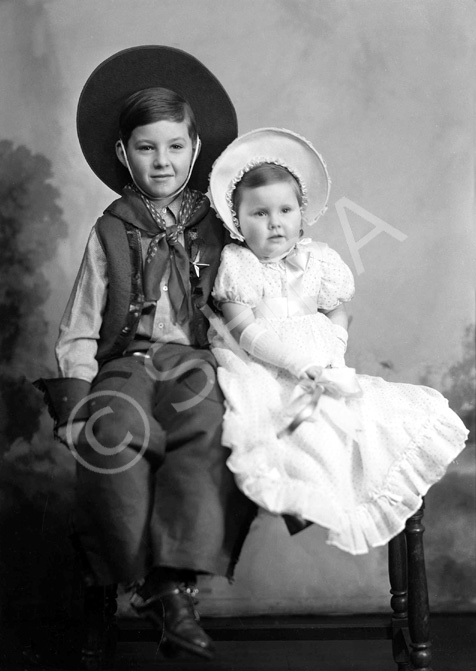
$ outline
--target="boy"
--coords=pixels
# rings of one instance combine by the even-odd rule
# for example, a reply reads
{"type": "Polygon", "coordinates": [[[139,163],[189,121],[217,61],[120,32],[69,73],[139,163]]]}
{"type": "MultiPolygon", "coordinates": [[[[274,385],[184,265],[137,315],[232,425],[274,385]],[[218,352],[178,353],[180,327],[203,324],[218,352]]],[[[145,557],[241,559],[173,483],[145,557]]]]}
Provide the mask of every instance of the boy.
{"type": "Polygon", "coordinates": [[[138,613],[155,621],[174,645],[206,658],[213,657],[213,643],[198,623],[189,588],[198,573],[231,575],[255,507],[238,491],[225,464],[227,452],[221,445],[222,397],[215,380],[216,364],[206,342],[207,321],[200,309],[208,302],[226,237],[206,197],[190,185],[204,187],[214,159],[236,135],[236,117],[230,100],[218,81],[199,61],[182,51],[168,47],[150,46],[122,50],[101,64],[88,79],[78,104],[78,134],[84,155],[98,177],[122,196],[109,206],[93,228],[76,282],[61,324],[56,350],[60,373],[57,379],[39,381],[55,420],[55,434],[70,447],[77,460],[77,491],[76,530],[96,584],[134,583],[138,586],[131,602],[138,613]]]}

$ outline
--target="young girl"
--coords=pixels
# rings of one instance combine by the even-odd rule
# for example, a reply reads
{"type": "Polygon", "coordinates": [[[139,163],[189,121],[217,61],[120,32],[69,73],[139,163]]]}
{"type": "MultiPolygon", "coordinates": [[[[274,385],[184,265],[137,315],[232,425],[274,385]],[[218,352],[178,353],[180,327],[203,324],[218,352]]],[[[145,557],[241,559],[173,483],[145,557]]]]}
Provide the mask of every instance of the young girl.
{"type": "Polygon", "coordinates": [[[233,449],[227,463],[246,496],[272,513],[289,514],[329,529],[328,543],[357,555],[387,542],[403,529],[406,520],[421,506],[421,498],[444,474],[447,467],[463,448],[468,431],[438,392],[426,387],[386,382],[380,378],[357,374],[345,366],[344,356],[347,342],[347,319],[343,303],[350,301],[354,292],[353,276],[338,254],[326,245],[302,237],[304,222],[312,223],[324,212],[330,191],[326,165],[308,141],[286,130],[258,129],[235,140],[216,161],[210,177],[210,192],[215,209],[238,244],[225,246],[213,292],[228,329],[215,322],[210,331],[212,350],[219,364],[218,378],[225,395],[224,444],[233,449]]]}

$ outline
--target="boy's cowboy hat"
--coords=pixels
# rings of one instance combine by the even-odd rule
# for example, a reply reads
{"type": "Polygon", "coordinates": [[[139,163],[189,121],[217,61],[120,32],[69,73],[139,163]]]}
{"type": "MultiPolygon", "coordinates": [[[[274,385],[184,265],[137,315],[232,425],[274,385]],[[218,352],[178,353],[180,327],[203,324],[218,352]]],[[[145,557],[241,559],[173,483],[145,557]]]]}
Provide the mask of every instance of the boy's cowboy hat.
{"type": "Polygon", "coordinates": [[[109,187],[119,193],[130,180],[130,175],[116,157],[115,144],[119,137],[119,127],[118,122],[122,104],[128,96],[142,89],[153,87],[168,88],[180,94],[190,105],[195,115],[202,144],[202,148],[196,163],[189,183],[191,187],[206,191],[209,173],[214,160],[237,135],[237,119],[233,104],[223,87],[213,74],[197,59],[184,51],[172,47],[151,45],[128,48],[115,54],[100,64],[89,77],[80,96],[77,113],[77,128],[80,144],[85,157],[95,174],[109,187]]]}
{"type": "Polygon", "coordinates": [[[271,128],[260,128],[240,136],[231,143],[216,160],[212,169],[209,188],[212,204],[234,239],[243,240],[243,236],[239,230],[236,214],[233,210],[232,195],[236,186],[246,172],[255,167],[264,163],[271,163],[284,166],[295,176],[300,184],[303,197],[303,221],[310,225],[314,224],[327,208],[331,183],[325,162],[308,140],[293,132],[285,129],[271,128]]]}

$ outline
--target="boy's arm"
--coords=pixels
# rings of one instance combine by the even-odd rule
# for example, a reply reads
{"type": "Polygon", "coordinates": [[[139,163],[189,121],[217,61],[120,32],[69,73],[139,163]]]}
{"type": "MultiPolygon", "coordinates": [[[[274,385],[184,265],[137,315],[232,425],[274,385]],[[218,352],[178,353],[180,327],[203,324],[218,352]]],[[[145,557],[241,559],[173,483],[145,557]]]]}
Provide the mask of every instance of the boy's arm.
{"type": "MultiPolygon", "coordinates": [[[[55,430],[67,423],[73,409],[88,397],[91,383],[97,373],[98,367],[96,359],[97,345],[106,298],[107,284],[106,259],[95,230],[93,229],[67,306],[60,327],[60,333],[55,350],[59,371],[59,378],[42,379],[35,382],[35,386],[43,391],[48,408],[55,422],[55,430]]],[[[82,403],[75,414],[75,421],[86,420],[88,416],[87,403],[82,403]]]]}

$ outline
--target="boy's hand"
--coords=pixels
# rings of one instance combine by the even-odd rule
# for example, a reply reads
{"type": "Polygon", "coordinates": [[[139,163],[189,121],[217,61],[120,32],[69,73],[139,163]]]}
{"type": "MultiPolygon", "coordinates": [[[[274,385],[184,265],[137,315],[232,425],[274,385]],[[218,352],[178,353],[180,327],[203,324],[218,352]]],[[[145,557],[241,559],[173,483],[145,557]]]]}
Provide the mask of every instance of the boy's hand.
{"type": "MultiPolygon", "coordinates": [[[[78,439],[81,432],[87,421],[77,421],[72,424],[71,429],[71,437],[74,447],[76,447],[78,443],[78,439]]],[[[60,426],[57,431],[57,435],[60,441],[65,445],[69,446],[67,436],[66,426],[60,426]]]]}

